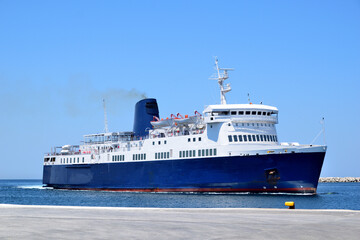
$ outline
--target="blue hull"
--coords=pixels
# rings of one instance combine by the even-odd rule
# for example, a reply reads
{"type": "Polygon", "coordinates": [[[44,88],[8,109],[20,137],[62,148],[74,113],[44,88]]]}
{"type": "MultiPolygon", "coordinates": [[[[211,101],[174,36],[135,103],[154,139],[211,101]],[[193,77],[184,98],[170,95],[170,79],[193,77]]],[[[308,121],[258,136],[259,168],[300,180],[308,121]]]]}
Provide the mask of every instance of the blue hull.
{"type": "Polygon", "coordinates": [[[158,192],[162,191],[171,192],[183,191],[198,192],[288,192],[315,193],[325,155],[323,151],[313,153],[302,153],[276,154],[249,156],[235,156],[189,159],[172,160],[124,162],[93,164],[53,165],[45,165],[43,171],[43,183],[48,186],[56,188],[122,191],[153,191],[158,192]]]}

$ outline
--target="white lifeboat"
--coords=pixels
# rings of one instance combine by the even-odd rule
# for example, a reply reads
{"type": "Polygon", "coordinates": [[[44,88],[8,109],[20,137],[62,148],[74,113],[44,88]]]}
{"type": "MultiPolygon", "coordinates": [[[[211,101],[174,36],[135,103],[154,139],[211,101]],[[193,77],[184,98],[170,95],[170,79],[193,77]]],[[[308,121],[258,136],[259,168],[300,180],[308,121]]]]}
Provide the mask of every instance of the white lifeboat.
{"type": "Polygon", "coordinates": [[[153,127],[156,128],[169,127],[173,125],[174,119],[172,118],[161,119],[161,120],[158,118],[154,116],[154,121],[152,121],[150,122],[153,127]]]}
{"type": "Polygon", "coordinates": [[[59,152],[62,154],[69,154],[70,153],[69,149],[63,149],[59,152]]]}
{"type": "Polygon", "coordinates": [[[183,125],[196,124],[201,116],[201,114],[196,111],[195,110],[195,114],[196,115],[192,116],[185,115],[185,118],[180,115],[178,112],[177,116],[178,117],[174,119],[175,123],[177,123],[179,125],[183,125]]]}
{"type": "Polygon", "coordinates": [[[72,145],[65,145],[61,147],[63,148],[61,149],[65,150],[69,150],[71,146],[72,145]]]}

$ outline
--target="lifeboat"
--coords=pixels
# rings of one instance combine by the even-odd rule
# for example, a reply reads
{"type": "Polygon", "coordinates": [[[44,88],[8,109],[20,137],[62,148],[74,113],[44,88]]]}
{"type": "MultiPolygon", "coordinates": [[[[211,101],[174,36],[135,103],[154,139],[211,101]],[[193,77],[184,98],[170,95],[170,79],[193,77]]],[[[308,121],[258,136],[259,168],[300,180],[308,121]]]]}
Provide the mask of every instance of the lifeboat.
{"type": "Polygon", "coordinates": [[[174,121],[174,119],[172,118],[161,119],[161,120],[158,118],[154,116],[154,121],[152,121],[150,122],[153,127],[156,128],[169,127],[173,125],[174,121]]]}
{"type": "Polygon", "coordinates": [[[185,115],[185,118],[180,114],[178,112],[177,116],[178,117],[174,119],[175,123],[177,123],[179,125],[183,125],[196,124],[201,116],[201,114],[197,111],[195,111],[195,115],[191,116],[185,115]]]}

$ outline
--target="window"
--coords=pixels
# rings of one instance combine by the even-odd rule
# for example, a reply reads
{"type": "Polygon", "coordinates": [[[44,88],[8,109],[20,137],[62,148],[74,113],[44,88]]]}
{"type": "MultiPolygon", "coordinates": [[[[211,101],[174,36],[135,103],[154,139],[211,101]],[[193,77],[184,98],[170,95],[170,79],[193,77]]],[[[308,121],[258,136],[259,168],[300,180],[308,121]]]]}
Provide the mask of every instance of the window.
{"type": "Polygon", "coordinates": [[[275,139],[277,143],[278,141],[277,136],[275,136],[275,139]]]}
{"type": "Polygon", "coordinates": [[[232,142],[232,135],[228,135],[228,138],[229,142],[232,142]]]}
{"type": "Polygon", "coordinates": [[[252,135],[252,140],[255,141],[256,141],[255,136],[256,135],[252,135]]]}
{"type": "Polygon", "coordinates": [[[237,136],[238,135],[234,135],[233,138],[234,138],[234,142],[237,142],[238,141],[237,136]]]}
{"type": "Polygon", "coordinates": [[[252,135],[248,135],[248,141],[252,141],[251,136],[252,135]]]}
{"type": "MultiPolygon", "coordinates": [[[[167,152],[167,158],[169,158],[169,152],[167,152]]],[[[146,160],[146,156],[145,154],[145,158],[146,160]]]]}
{"type": "Polygon", "coordinates": [[[193,138],[193,142],[197,141],[196,140],[196,138],[193,138]]]}
{"type": "Polygon", "coordinates": [[[217,154],[217,149],[215,147],[214,152],[214,156],[218,155],[217,154]]]}
{"type": "Polygon", "coordinates": [[[112,161],[114,161],[114,156],[112,156],[112,161]]]}
{"type": "Polygon", "coordinates": [[[207,148],[206,151],[206,156],[208,156],[209,152],[207,148]]]}
{"type": "Polygon", "coordinates": [[[267,136],[267,141],[270,141],[270,139],[269,135],[265,135],[267,136]]]}
{"type": "Polygon", "coordinates": [[[194,149],[193,151],[193,157],[197,156],[196,155],[196,151],[194,149]]]}
{"type": "Polygon", "coordinates": [[[262,135],[264,139],[265,143],[267,140],[265,135],[262,135]]]}
{"type": "Polygon", "coordinates": [[[164,144],[167,144],[167,141],[165,139],[164,144]]]}
{"type": "Polygon", "coordinates": [[[249,111],[244,112],[247,114],[245,115],[250,115],[251,112],[249,111]]]}
{"type": "Polygon", "coordinates": [[[239,142],[242,142],[243,141],[242,136],[243,135],[239,135],[238,138],[239,138],[239,142]]]}
{"type": "Polygon", "coordinates": [[[269,112],[267,112],[267,116],[270,116],[272,114],[269,112]]]}
{"type": "Polygon", "coordinates": [[[259,135],[256,135],[256,138],[259,143],[260,140],[259,135]]]}
{"type": "Polygon", "coordinates": [[[202,149],[202,156],[205,156],[205,151],[206,150],[202,149]]]}
{"type": "Polygon", "coordinates": [[[182,152],[180,150],[179,152],[179,156],[181,159],[182,155],[182,152]]]}
{"type": "Polygon", "coordinates": [[[189,151],[187,149],[186,153],[186,157],[189,157],[189,151]]]}
{"type": "Polygon", "coordinates": [[[236,111],[231,111],[231,115],[236,115],[236,111]]]}
{"type": "Polygon", "coordinates": [[[192,157],[192,150],[190,150],[189,153],[189,157],[192,157]]]}
{"type": "Polygon", "coordinates": [[[261,115],[261,111],[259,111],[258,110],[257,115],[261,115]]]}
{"type": "Polygon", "coordinates": [[[252,126],[255,126],[254,122],[253,124],[252,122],[252,126]]]}
{"type": "Polygon", "coordinates": [[[247,140],[247,136],[245,135],[243,135],[244,141],[245,143],[247,140]]]}
{"type": "Polygon", "coordinates": [[[144,156],[145,155],[141,154],[141,160],[144,160],[144,156]]]}
{"type": "Polygon", "coordinates": [[[161,159],[165,158],[164,157],[164,155],[162,151],[161,153],[161,159]]]}
{"type": "Polygon", "coordinates": [[[84,164],[84,158],[83,156],[82,161],[84,164]]]}
{"type": "Polygon", "coordinates": [[[152,145],[155,145],[155,142],[153,140],[152,145]]]}
{"type": "Polygon", "coordinates": [[[201,156],[201,150],[198,150],[198,156],[201,156]]]}
{"type": "Polygon", "coordinates": [[[201,141],[201,137],[200,138],[199,136],[198,141],[201,141]]]}
{"type": "Polygon", "coordinates": [[[209,155],[212,156],[212,149],[209,149],[209,155]]]}
{"type": "Polygon", "coordinates": [[[239,111],[239,115],[244,115],[244,111],[239,111]]]}
{"type": "Polygon", "coordinates": [[[158,145],[162,144],[161,143],[161,141],[158,141],[158,145]]]}
{"type": "Polygon", "coordinates": [[[266,114],[266,112],[264,112],[261,114],[265,116],[266,114]]]}
{"type": "Polygon", "coordinates": [[[256,111],[252,111],[252,115],[256,115],[256,111]]]}

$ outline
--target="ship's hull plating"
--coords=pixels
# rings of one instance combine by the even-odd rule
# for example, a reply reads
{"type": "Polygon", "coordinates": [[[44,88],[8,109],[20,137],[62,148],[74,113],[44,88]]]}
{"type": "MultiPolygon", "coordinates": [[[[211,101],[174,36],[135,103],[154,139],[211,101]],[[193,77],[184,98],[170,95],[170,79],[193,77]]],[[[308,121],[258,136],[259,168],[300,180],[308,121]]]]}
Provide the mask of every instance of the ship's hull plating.
{"type": "Polygon", "coordinates": [[[297,153],[242,156],[233,156],[189,159],[146,161],[100,163],[96,164],[50,165],[45,165],[43,172],[43,183],[47,186],[56,188],[97,190],[163,192],[287,192],[316,193],[319,178],[324,158],[326,152],[314,152],[312,153],[297,153]]]}

